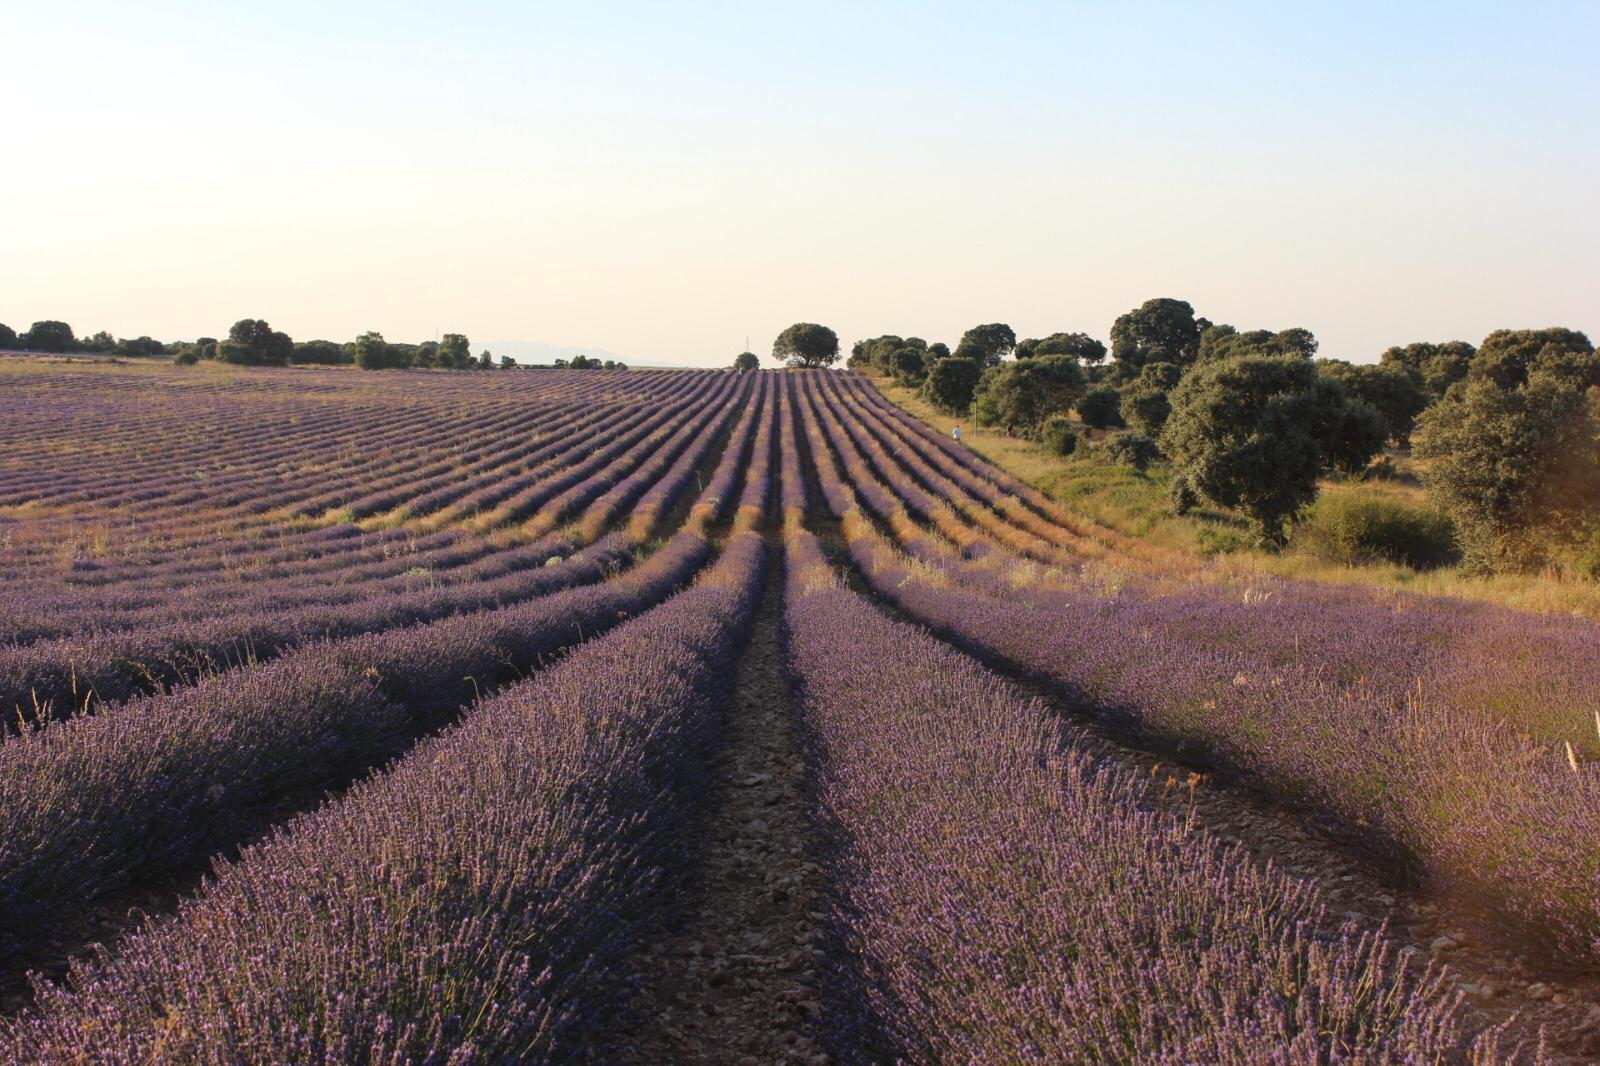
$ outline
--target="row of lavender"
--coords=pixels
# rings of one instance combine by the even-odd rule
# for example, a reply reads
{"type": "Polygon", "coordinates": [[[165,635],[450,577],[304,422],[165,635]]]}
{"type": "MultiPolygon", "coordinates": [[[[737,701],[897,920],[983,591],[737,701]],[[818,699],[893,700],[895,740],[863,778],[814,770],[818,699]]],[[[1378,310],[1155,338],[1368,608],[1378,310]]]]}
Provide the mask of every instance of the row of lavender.
{"type": "MultiPolygon", "coordinates": [[[[552,474],[586,462],[595,468],[672,422],[689,407],[726,401],[727,384],[706,376],[674,401],[593,416],[572,413],[552,427],[540,424],[537,412],[527,412],[508,428],[523,439],[506,441],[488,457],[462,463],[448,462],[426,480],[411,472],[345,486],[342,495],[306,495],[317,479],[295,477],[295,513],[314,516],[335,505],[343,509],[341,517],[361,517],[403,506],[408,517],[425,514],[445,522],[498,506],[503,500],[542,487],[552,474]],[[488,465],[490,486],[479,485],[472,473],[475,464],[488,465]],[[527,429],[528,419],[539,429],[527,429]],[[604,456],[595,455],[604,443],[604,456]],[[438,480],[443,488],[429,488],[438,480]]],[[[93,585],[72,596],[77,587],[63,582],[59,575],[41,575],[30,581],[11,581],[1,591],[54,595],[54,608],[118,605],[111,597],[125,589],[134,594],[130,606],[150,605],[179,578],[189,587],[218,572],[221,559],[233,563],[232,541],[220,538],[198,557],[191,543],[181,555],[142,560],[138,567],[95,568],[93,585]]],[[[224,589],[261,577],[260,563],[245,569],[230,565],[212,585],[224,589]]],[[[510,511],[524,513],[542,501],[531,493],[510,511]]],[[[211,501],[226,489],[214,487],[211,501]]]]}
{"type": "MultiPolygon", "coordinates": [[[[38,1010],[5,1025],[0,1045],[24,1062],[565,1061],[589,1053],[619,1018],[618,965],[659,918],[660,886],[696,825],[720,689],[758,594],[764,547],[750,532],[766,508],[774,443],[782,455],[781,500],[789,531],[785,620],[826,830],[839,847],[829,871],[842,947],[828,992],[833,1043],[844,1059],[933,1061],[1412,1062],[1449,1060],[1459,1052],[1458,1005],[1433,979],[1407,980],[1383,940],[1328,923],[1313,889],[1222,850],[1123,777],[1076,754],[1052,717],[966,658],[845,592],[810,535],[797,422],[802,417],[829,498],[852,499],[826,455],[811,397],[764,377],[682,534],[624,578],[521,607],[328,646],[309,671],[396,705],[386,686],[445,708],[465,691],[434,693],[442,679],[505,669],[505,643],[533,631],[494,628],[584,595],[599,603],[596,625],[656,566],[693,568],[711,552],[702,532],[732,507],[738,471],[748,469],[727,551],[702,583],[471,711],[461,725],[244,856],[177,913],[120,945],[116,958],[79,966],[69,988],[42,988],[38,1010]]],[[[126,762],[154,776],[182,738],[174,726],[126,762]]],[[[176,812],[228,781],[227,771],[156,799],[176,812]]],[[[34,733],[45,738],[122,720],[135,702],[34,733]]],[[[121,814],[101,814],[79,839],[115,839],[121,814]]],[[[263,739],[219,734],[207,758],[263,739]]],[[[930,542],[954,586],[970,574],[930,542]]],[[[57,794],[127,792],[120,780],[57,794]]],[[[261,797],[202,814],[222,822],[261,797]]],[[[294,655],[236,680],[288,670],[294,655]]],[[[671,508],[660,483],[639,500],[671,508]]],[[[67,773],[79,755],[68,752],[51,772],[67,773]]],[[[1476,1050],[1493,1062],[1493,1033],[1476,1050]]]]}
{"type": "MultiPolygon", "coordinates": [[[[855,504],[884,495],[912,498],[922,487],[885,449],[864,458],[849,435],[822,433],[814,422],[810,442],[820,472],[834,481],[828,502],[845,523],[852,561],[882,597],[978,654],[1050,680],[1068,697],[1137,735],[1268,792],[1372,850],[1385,866],[1407,864],[1438,890],[1491,915],[1506,932],[1574,966],[1590,966],[1600,951],[1600,846],[1586,830],[1600,815],[1595,712],[1600,706],[1600,633],[1583,622],[1420,598],[1391,600],[1301,583],[1278,583],[1268,595],[1238,596],[1203,587],[1161,597],[1058,580],[1043,588],[1013,588],[990,568],[966,564],[928,535],[900,542],[915,558],[901,556],[855,504]],[[834,451],[853,480],[849,486],[832,463],[834,451]]],[[[807,389],[807,401],[836,417],[846,405],[821,401],[807,389]]],[[[916,526],[877,514],[891,532],[916,526]]]]}
{"type": "MultiPolygon", "coordinates": [[[[341,586],[378,576],[392,575],[406,554],[415,556],[437,544],[452,544],[463,539],[479,553],[493,548],[492,542],[463,538],[455,529],[423,535],[380,528],[364,539],[353,526],[338,525],[329,530],[312,529],[263,552],[261,530],[249,530],[250,541],[243,546],[233,539],[213,542],[198,554],[192,548],[117,566],[120,575],[98,567],[91,581],[65,583],[57,576],[41,576],[30,582],[12,581],[2,591],[9,597],[50,592],[54,611],[87,608],[134,610],[167,605],[174,596],[262,595],[261,586],[271,583],[292,588],[294,580],[315,574],[341,586]],[[404,554],[393,549],[396,535],[423,542],[404,554]]],[[[500,453],[492,470],[493,489],[468,492],[476,477],[457,476],[441,490],[419,492],[418,484],[402,490],[408,517],[420,514],[446,521],[476,514],[477,509],[539,484],[574,461],[592,459],[599,441],[608,441],[607,456],[615,456],[668,423],[682,405],[673,405],[667,410],[646,407],[594,418],[572,415],[573,424],[548,427],[527,434],[527,442],[500,453]]],[[[305,504],[313,512],[321,510],[322,499],[305,504]]],[[[34,630],[23,630],[14,639],[24,639],[34,630]]],[[[51,620],[56,627],[73,624],[51,620]]],[[[387,500],[393,489],[380,494],[387,500]]]]}
{"type": "MultiPolygon", "coordinates": [[[[124,615],[141,610],[181,609],[185,600],[196,603],[255,594],[267,576],[281,589],[293,589],[298,578],[302,589],[319,589],[398,573],[406,552],[396,551],[394,531],[384,530],[364,536],[346,526],[334,533],[303,528],[293,517],[279,523],[276,558],[300,563],[288,575],[265,560],[249,559],[248,550],[260,547],[271,533],[253,527],[242,545],[235,535],[168,544],[112,564],[118,575],[97,574],[93,588],[81,589],[47,574],[10,582],[0,593],[14,610],[7,612],[18,639],[140,620],[124,615]]],[[[468,540],[465,558],[443,560],[460,563],[495,547],[491,542],[468,540]]],[[[445,542],[444,536],[419,546],[424,552],[445,542]]],[[[30,516],[29,528],[40,523],[30,516]]]]}
{"type": "MultiPolygon", "coordinates": [[[[536,568],[596,539],[672,466],[672,482],[682,488],[702,462],[739,406],[726,402],[715,408],[686,410],[654,436],[598,451],[598,459],[551,473],[539,493],[544,509],[538,517],[540,536],[531,544],[479,555],[468,550],[456,581],[415,586],[374,577],[331,601],[281,605],[268,593],[201,615],[66,638],[0,648],[0,705],[18,704],[26,715],[37,705],[52,704],[58,712],[76,706],[91,692],[101,701],[115,700],[203,672],[244,652],[255,658],[268,657],[312,639],[368,632],[515,601],[567,582],[571,566],[541,574],[536,568]],[[549,527],[582,507],[586,508],[571,536],[552,535],[549,527]]],[[[633,524],[639,535],[600,545],[602,561],[617,562],[649,532],[637,514],[633,524]]],[[[748,389],[728,394],[718,389],[713,395],[742,401],[748,389]]]]}
{"type": "Polygon", "coordinates": [[[189,398],[179,397],[165,405],[166,417],[185,421],[166,432],[140,425],[119,433],[113,427],[88,450],[74,437],[68,419],[82,416],[74,408],[46,407],[47,422],[61,438],[41,455],[16,454],[8,462],[28,465],[21,500],[6,499],[72,517],[84,504],[106,509],[137,504],[151,527],[192,525],[197,513],[258,515],[332,491],[362,491],[362,483],[410,475],[425,464],[469,456],[468,439],[497,446],[518,440],[523,412],[496,402],[474,411],[454,411],[423,404],[410,414],[391,412],[387,420],[376,407],[286,405],[270,394],[211,417],[184,405],[189,398]],[[209,438],[170,452],[172,434],[191,433],[201,427],[209,438]],[[69,460],[83,450],[95,457],[95,464],[85,471],[69,460]]]}
{"type": "Polygon", "coordinates": [[[60,417],[26,424],[35,434],[17,433],[12,452],[0,473],[0,503],[133,498],[160,484],[174,491],[197,490],[192,476],[198,471],[232,470],[246,480],[274,474],[278,463],[321,454],[333,468],[392,475],[399,464],[435,461],[441,448],[471,449],[472,434],[538,411],[615,402],[646,407],[693,375],[640,375],[640,387],[619,392],[585,376],[541,376],[535,387],[474,389],[469,393],[423,389],[402,380],[372,381],[322,374],[323,388],[309,392],[292,387],[299,373],[267,373],[234,380],[225,390],[204,390],[169,378],[80,370],[71,372],[80,389],[52,389],[53,379],[33,375],[9,379],[0,412],[20,420],[44,410],[60,417]]]}
{"type": "MultiPolygon", "coordinates": [[[[175,513],[194,528],[190,535],[151,542],[149,515],[161,513],[159,501],[139,506],[145,522],[123,526],[123,512],[94,507],[84,516],[28,509],[25,521],[9,525],[1,551],[9,563],[26,554],[17,542],[31,536],[49,541],[51,524],[81,522],[94,542],[89,554],[104,551],[98,542],[131,533],[141,538],[142,550],[92,570],[97,601],[71,595],[70,585],[53,571],[0,588],[9,609],[0,613],[27,633],[44,617],[55,630],[146,621],[116,618],[116,594],[126,588],[153,613],[180,608],[186,593],[196,610],[232,596],[253,595],[250,585],[264,567],[249,555],[276,531],[280,536],[279,556],[299,556],[304,564],[281,585],[279,595],[313,596],[334,585],[333,596],[349,596],[348,584],[363,579],[341,565],[347,562],[359,567],[366,559],[402,580],[412,567],[382,530],[366,537],[330,536],[321,530],[306,528],[302,514],[336,502],[348,502],[352,491],[373,488],[372,481],[348,481],[341,497],[305,496],[326,474],[323,468],[337,466],[338,454],[313,452],[301,458],[314,469],[308,477],[303,469],[285,469],[278,484],[302,511],[284,515],[271,512],[248,524],[220,520],[213,531],[208,510],[180,505],[175,513]],[[74,605],[82,610],[83,617],[70,616],[74,605]]],[[[478,440],[470,430],[446,443],[459,450],[465,440],[490,445],[487,458],[466,457],[446,464],[468,471],[473,463],[495,464],[506,492],[513,492],[590,456],[598,441],[604,441],[618,419],[642,421],[667,417],[658,405],[634,404],[577,434],[546,430],[536,410],[505,415],[504,440],[478,440]],[[536,441],[537,476],[524,480],[513,475],[518,461],[505,458],[529,447],[518,438],[536,441]]],[[[424,495],[426,485],[407,472],[380,478],[378,484],[397,483],[402,494],[424,495]]],[[[237,487],[232,471],[201,489],[211,501],[237,487]]],[[[686,385],[684,401],[708,389],[709,375],[686,385]]],[[[495,541],[470,541],[465,552],[481,554],[496,547],[495,541]]],[[[376,420],[357,429],[375,434],[385,427],[376,420]]],[[[46,421],[60,427],[63,412],[51,410],[46,421]]],[[[435,473],[446,485],[454,481],[448,468],[435,473]]],[[[377,452],[402,467],[390,447],[377,452]]],[[[421,452],[437,459],[439,450],[422,444],[421,452]]],[[[19,576],[28,570],[20,565],[6,568],[19,576]]],[[[473,500],[459,501],[470,515],[473,500]]],[[[430,566],[430,584],[440,579],[430,566]]],[[[273,500],[255,502],[259,511],[273,500]]],[[[61,547],[71,551],[71,537],[61,547]]]]}
{"type": "MultiPolygon", "coordinates": [[[[309,795],[369,768],[454,712],[461,701],[538,667],[560,649],[602,632],[659,601],[698,570],[711,551],[706,531],[734,514],[734,530],[749,530],[764,505],[769,403],[747,404],[712,476],[700,492],[679,533],[641,565],[599,585],[576,587],[507,607],[306,648],[261,668],[231,672],[189,687],[30,730],[0,745],[0,955],[8,961],[32,951],[60,925],[126,885],[158,879],[241,840],[274,817],[285,795],[309,795]],[[744,494],[735,497],[738,476],[749,473],[744,494]]],[[[636,500],[631,536],[643,542],[695,480],[688,453],[636,500]]],[[[590,551],[575,557],[571,565],[605,569],[590,551]]]]}
{"type": "Polygon", "coordinates": [[[839,843],[829,871],[840,938],[832,987],[830,1039],[844,1061],[1079,1063],[1390,1063],[1443,1061],[1460,1050],[1459,1004],[1436,976],[1409,979],[1386,939],[1331,922],[1315,889],[1192,830],[1131,775],[1096,765],[1064,739],[1055,715],[922,631],[889,620],[834,579],[813,539],[802,533],[789,540],[785,623],[817,773],[821,817],[839,843]]]}
{"type": "Polygon", "coordinates": [[[424,745],[387,772],[247,852],[168,922],[155,923],[123,944],[116,958],[77,967],[69,988],[41,988],[38,1010],[6,1025],[0,1042],[16,1061],[134,1063],[558,1062],[588,1051],[615,1022],[626,989],[615,967],[659,920],[652,891],[675,871],[682,831],[701,805],[706,754],[715,741],[721,690],[760,593],[766,551],[759,536],[738,533],[712,571],[694,588],[583,648],[546,672],[474,707],[459,727],[424,745]]]}
{"type": "Polygon", "coordinates": [[[1330,918],[1316,888],[1220,845],[1133,776],[1078,751],[1055,714],[920,629],[890,620],[846,587],[804,525],[808,511],[795,415],[781,429],[786,574],[784,619],[790,672],[799,695],[822,832],[833,845],[828,868],[834,936],[822,1034],[841,1061],[1104,1063],[1396,1063],[1519,1060],[1526,1050],[1501,1047],[1501,1031],[1462,1035],[1460,1002],[1435,974],[1408,975],[1387,940],[1330,918]]]}

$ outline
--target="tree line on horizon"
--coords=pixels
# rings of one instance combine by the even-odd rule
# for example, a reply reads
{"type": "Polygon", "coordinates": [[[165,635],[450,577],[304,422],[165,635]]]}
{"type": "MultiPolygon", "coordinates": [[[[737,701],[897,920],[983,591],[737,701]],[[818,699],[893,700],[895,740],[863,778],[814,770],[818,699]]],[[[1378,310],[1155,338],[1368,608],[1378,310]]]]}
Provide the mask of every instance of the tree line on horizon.
{"type": "MultiPolygon", "coordinates": [[[[22,334],[0,323],[0,349],[46,354],[101,354],[131,357],[173,356],[175,364],[188,366],[208,359],[236,366],[351,365],[367,370],[406,368],[460,370],[540,368],[538,364],[522,364],[505,355],[496,360],[487,349],[474,358],[466,335],[446,332],[440,340],[412,344],[387,341],[380,332],[369,331],[348,342],[313,340],[297,342],[262,319],[243,319],[233,324],[225,338],[201,337],[193,341],[165,343],[146,336],[118,339],[103,331],[79,339],[69,324],[55,320],[38,321],[22,334]]],[[[628,369],[623,362],[577,355],[553,360],[552,368],[589,369],[628,369]]]]}
{"type": "MultiPolygon", "coordinates": [[[[1553,566],[1600,578],[1600,356],[1585,333],[1560,327],[1494,331],[1479,344],[1418,342],[1389,348],[1371,365],[1318,357],[1318,340],[1305,328],[1243,330],[1198,316],[1184,300],[1157,297],[1118,317],[1110,328],[1110,346],[1081,331],[1019,339],[1007,323],[984,323],[966,331],[953,351],[943,343],[887,334],[854,343],[846,366],[870,370],[913,389],[943,413],[1043,443],[1062,456],[1074,452],[1080,438],[1069,412],[1087,429],[1110,431],[1096,450],[1141,472],[1160,458],[1172,464],[1168,490],[1174,512],[1185,513],[1207,503],[1242,512],[1264,544],[1278,548],[1317,497],[1321,477],[1378,477],[1393,473],[1384,448],[1402,449],[1424,461],[1423,480],[1434,503],[1453,525],[1452,545],[1468,568],[1479,572],[1524,571],[1553,566]]],[[[796,323],[776,338],[771,357],[791,367],[832,367],[841,357],[835,332],[815,323],[796,323]]],[[[734,362],[740,370],[759,365],[754,353],[744,352],[734,362]]]]}

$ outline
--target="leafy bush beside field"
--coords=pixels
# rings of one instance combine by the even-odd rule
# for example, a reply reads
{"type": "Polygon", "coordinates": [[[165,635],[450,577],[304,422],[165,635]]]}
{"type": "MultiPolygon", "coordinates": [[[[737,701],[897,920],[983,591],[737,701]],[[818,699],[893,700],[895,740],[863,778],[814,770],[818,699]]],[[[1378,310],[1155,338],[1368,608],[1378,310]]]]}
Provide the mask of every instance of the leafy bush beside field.
{"type": "Polygon", "coordinates": [[[1410,507],[1392,500],[1365,494],[1326,494],[1294,530],[1292,545],[1329,561],[1349,565],[1382,561],[1424,570],[1451,564],[1459,558],[1454,525],[1446,515],[1433,511],[1410,507]]]}

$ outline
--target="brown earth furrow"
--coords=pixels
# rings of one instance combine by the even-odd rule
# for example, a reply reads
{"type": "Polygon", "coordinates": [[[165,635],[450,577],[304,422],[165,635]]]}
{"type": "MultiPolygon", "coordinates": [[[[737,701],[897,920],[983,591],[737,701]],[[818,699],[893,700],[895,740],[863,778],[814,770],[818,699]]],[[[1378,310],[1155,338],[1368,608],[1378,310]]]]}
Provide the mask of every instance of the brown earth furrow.
{"type": "Polygon", "coordinates": [[[821,870],[807,812],[807,783],[797,729],[798,723],[785,677],[779,628],[782,580],[773,573],[737,676],[724,749],[718,758],[712,790],[715,806],[700,845],[697,877],[680,909],[680,925],[651,947],[642,965],[638,1031],[627,1036],[620,1058],[628,1062],[717,1064],[824,1063],[830,1059],[809,1036],[811,1020],[820,1008],[816,960],[823,929],[821,870]]]}

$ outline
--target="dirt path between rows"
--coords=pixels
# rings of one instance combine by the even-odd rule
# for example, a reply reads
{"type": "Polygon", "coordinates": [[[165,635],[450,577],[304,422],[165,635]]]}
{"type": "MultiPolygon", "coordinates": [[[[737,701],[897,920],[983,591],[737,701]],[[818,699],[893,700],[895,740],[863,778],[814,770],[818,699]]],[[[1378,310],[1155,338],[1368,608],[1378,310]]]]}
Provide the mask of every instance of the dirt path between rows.
{"type": "Polygon", "coordinates": [[[816,961],[824,930],[822,875],[806,806],[806,778],[795,709],[784,674],[780,633],[782,583],[775,540],[773,564],[748,647],[738,667],[726,741],[714,767],[714,807],[698,864],[698,878],[684,907],[680,925],[652,947],[642,965],[642,990],[635,1010],[641,1025],[621,1055],[628,1062],[717,1064],[824,1063],[831,1061],[809,1034],[820,1004],[816,961]]]}

